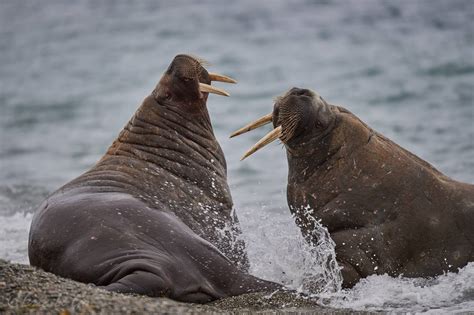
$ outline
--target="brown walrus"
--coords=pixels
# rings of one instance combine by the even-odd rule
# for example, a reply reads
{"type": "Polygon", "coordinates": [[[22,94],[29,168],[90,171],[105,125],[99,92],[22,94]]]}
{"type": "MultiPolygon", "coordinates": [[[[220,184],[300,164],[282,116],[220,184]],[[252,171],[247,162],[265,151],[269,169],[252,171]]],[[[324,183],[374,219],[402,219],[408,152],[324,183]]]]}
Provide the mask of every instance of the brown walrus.
{"type": "Polygon", "coordinates": [[[277,289],[279,285],[253,277],[246,272],[247,261],[242,244],[235,240],[235,234],[239,231],[226,178],[226,162],[222,151],[214,135],[206,105],[209,92],[228,95],[225,91],[210,85],[211,81],[221,81],[235,83],[233,79],[206,71],[198,59],[185,55],[177,55],[154,90],[145,100],[100,161],[91,169],[50,195],[37,210],[32,222],[29,239],[29,258],[32,265],[61,276],[88,283],[93,283],[111,291],[169,297],[180,301],[204,303],[222,297],[251,292],[277,289]]]}
{"type": "Polygon", "coordinates": [[[447,271],[455,271],[474,259],[474,186],[456,181],[444,175],[429,164],[372,129],[345,108],[329,104],[315,92],[305,89],[293,88],[275,102],[273,112],[235,132],[234,136],[253,129],[272,121],[275,128],[245,154],[244,158],[277,138],[281,139],[286,148],[289,168],[287,194],[289,208],[304,235],[311,243],[315,220],[319,220],[328,230],[336,245],[336,258],[342,269],[343,287],[353,286],[359,279],[372,274],[388,274],[392,276],[421,277],[435,276],[447,271]]]}

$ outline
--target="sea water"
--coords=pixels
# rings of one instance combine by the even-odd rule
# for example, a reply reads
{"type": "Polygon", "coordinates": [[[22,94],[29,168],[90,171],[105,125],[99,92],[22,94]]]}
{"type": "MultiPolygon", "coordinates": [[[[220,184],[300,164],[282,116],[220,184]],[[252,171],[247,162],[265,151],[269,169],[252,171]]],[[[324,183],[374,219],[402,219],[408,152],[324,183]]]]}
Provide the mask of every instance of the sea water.
{"type": "Polygon", "coordinates": [[[363,280],[350,290],[338,290],[338,268],[326,268],[334,258],[333,244],[322,225],[317,230],[323,241],[311,247],[303,240],[286,205],[287,170],[285,149],[276,142],[240,163],[240,156],[271,128],[266,127],[234,139],[227,138],[230,133],[250,121],[271,111],[273,98],[294,86],[314,89],[331,103],[345,106],[369,125],[427,161],[454,179],[474,183],[474,1],[437,1],[333,1],[329,0],[250,1],[141,1],[136,3],[111,1],[46,1],[34,2],[0,1],[0,258],[26,263],[28,231],[34,209],[48,194],[89,168],[98,160],[143,99],[151,91],[174,56],[179,53],[193,53],[211,62],[210,70],[230,75],[240,82],[236,85],[224,85],[232,96],[227,98],[210,95],[208,105],[215,133],[226,155],[229,181],[254,275],[282,283],[293,289],[312,294],[326,305],[340,308],[426,312],[466,311],[474,309],[474,264],[470,264],[458,271],[430,279],[391,278],[385,275],[373,276],[363,280]],[[323,288],[318,293],[311,290],[315,281],[323,288]]]}

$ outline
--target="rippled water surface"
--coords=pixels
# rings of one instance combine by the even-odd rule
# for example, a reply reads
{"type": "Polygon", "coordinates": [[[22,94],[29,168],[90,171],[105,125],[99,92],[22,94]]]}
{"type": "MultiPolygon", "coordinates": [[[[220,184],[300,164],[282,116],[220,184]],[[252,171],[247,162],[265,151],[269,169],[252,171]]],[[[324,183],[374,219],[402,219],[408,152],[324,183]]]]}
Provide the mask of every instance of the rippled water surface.
{"type": "MultiPolygon", "coordinates": [[[[286,205],[285,191],[287,171],[285,152],[280,144],[274,144],[243,162],[238,162],[242,153],[269,129],[260,130],[235,139],[227,138],[231,132],[249,121],[271,111],[273,98],[293,86],[314,88],[329,102],[345,106],[374,128],[429,162],[446,174],[461,181],[474,183],[474,1],[320,1],[202,1],[195,3],[176,1],[141,1],[136,3],[108,1],[40,1],[34,2],[0,1],[0,257],[27,263],[27,235],[33,209],[49,193],[86,170],[97,161],[145,96],[151,91],[174,56],[185,51],[206,58],[212,65],[209,70],[224,73],[238,79],[239,85],[225,87],[233,95],[229,98],[210,96],[208,105],[216,135],[227,157],[229,181],[247,244],[254,274],[300,288],[306,276],[322,272],[314,256],[302,240],[286,205]]],[[[369,277],[351,290],[328,294],[324,300],[328,305],[348,308],[423,311],[474,310],[474,265],[469,264],[458,274],[449,274],[433,279],[402,279],[379,276],[369,277]]]]}

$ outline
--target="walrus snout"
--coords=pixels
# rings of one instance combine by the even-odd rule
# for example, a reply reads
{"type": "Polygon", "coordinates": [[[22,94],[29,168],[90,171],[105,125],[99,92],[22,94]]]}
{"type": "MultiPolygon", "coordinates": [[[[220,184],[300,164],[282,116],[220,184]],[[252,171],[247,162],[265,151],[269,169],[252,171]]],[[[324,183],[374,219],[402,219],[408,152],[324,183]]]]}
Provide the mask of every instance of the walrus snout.
{"type": "Polygon", "coordinates": [[[203,67],[208,64],[200,58],[184,54],[180,54],[175,57],[163,75],[153,93],[156,99],[172,100],[189,102],[206,98],[204,93],[212,93],[225,96],[231,96],[228,92],[224,90],[210,85],[212,81],[217,81],[229,83],[236,83],[237,81],[227,76],[215,73],[209,72],[203,67]]]}
{"type": "Polygon", "coordinates": [[[288,91],[287,95],[304,96],[312,97],[315,95],[312,91],[308,89],[302,88],[293,87],[293,88],[288,91]]]}
{"type": "Polygon", "coordinates": [[[233,137],[244,133],[262,126],[273,121],[274,129],[267,134],[245,153],[241,159],[242,160],[279,138],[283,143],[288,144],[291,139],[295,138],[300,134],[312,128],[321,129],[327,127],[334,116],[326,102],[315,92],[309,89],[293,87],[282,96],[276,97],[273,112],[262,117],[238,130],[230,136],[233,137]]]}

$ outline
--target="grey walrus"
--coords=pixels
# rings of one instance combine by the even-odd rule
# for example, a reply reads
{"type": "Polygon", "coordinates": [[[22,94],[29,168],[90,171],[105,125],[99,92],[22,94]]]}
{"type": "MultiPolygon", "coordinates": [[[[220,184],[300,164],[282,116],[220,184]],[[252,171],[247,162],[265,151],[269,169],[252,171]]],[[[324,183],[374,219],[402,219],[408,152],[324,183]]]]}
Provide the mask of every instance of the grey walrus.
{"type": "Polygon", "coordinates": [[[251,292],[278,289],[280,285],[255,278],[246,272],[248,263],[243,246],[235,238],[238,229],[226,176],[226,162],[222,151],[214,135],[206,105],[209,92],[228,96],[225,91],[210,85],[211,81],[221,81],[235,83],[233,79],[206,71],[199,59],[186,55],[177,55],[153,92],[147,97],[100,161],[88,171],[65,185],[48,197],[36,211],[31,226],[28,251],[31,264],[58,275],[87,283],[93,283],[108,290],[126,293],[135,293],[153,296],[165,296],[181,301],[202,303],[223,297],[251,292]]]}
{"type": "Polygon", "coordinates": [[[372,274],[388,274],[392,276],[423,277],[439,275],[446,271],[455,271],[474,259],[474,186],[456,181],[444,175],[429,164],[372,129],[345,108],[329,104],[315,92],[305,89],[293,88],[275,102],[273,112],[235,132],[234,136],[272,122],[275,128],[246,153],[243,158],[278,138],[283,142],[286,148],[289,169],[287,191],[287,199],[290,210],[305,237],[311,242],[315,220],[319,220],[328,230],[336,245],[336,258],[342,269],[343,287],[353,286],[359,279],[372,274]]]}

